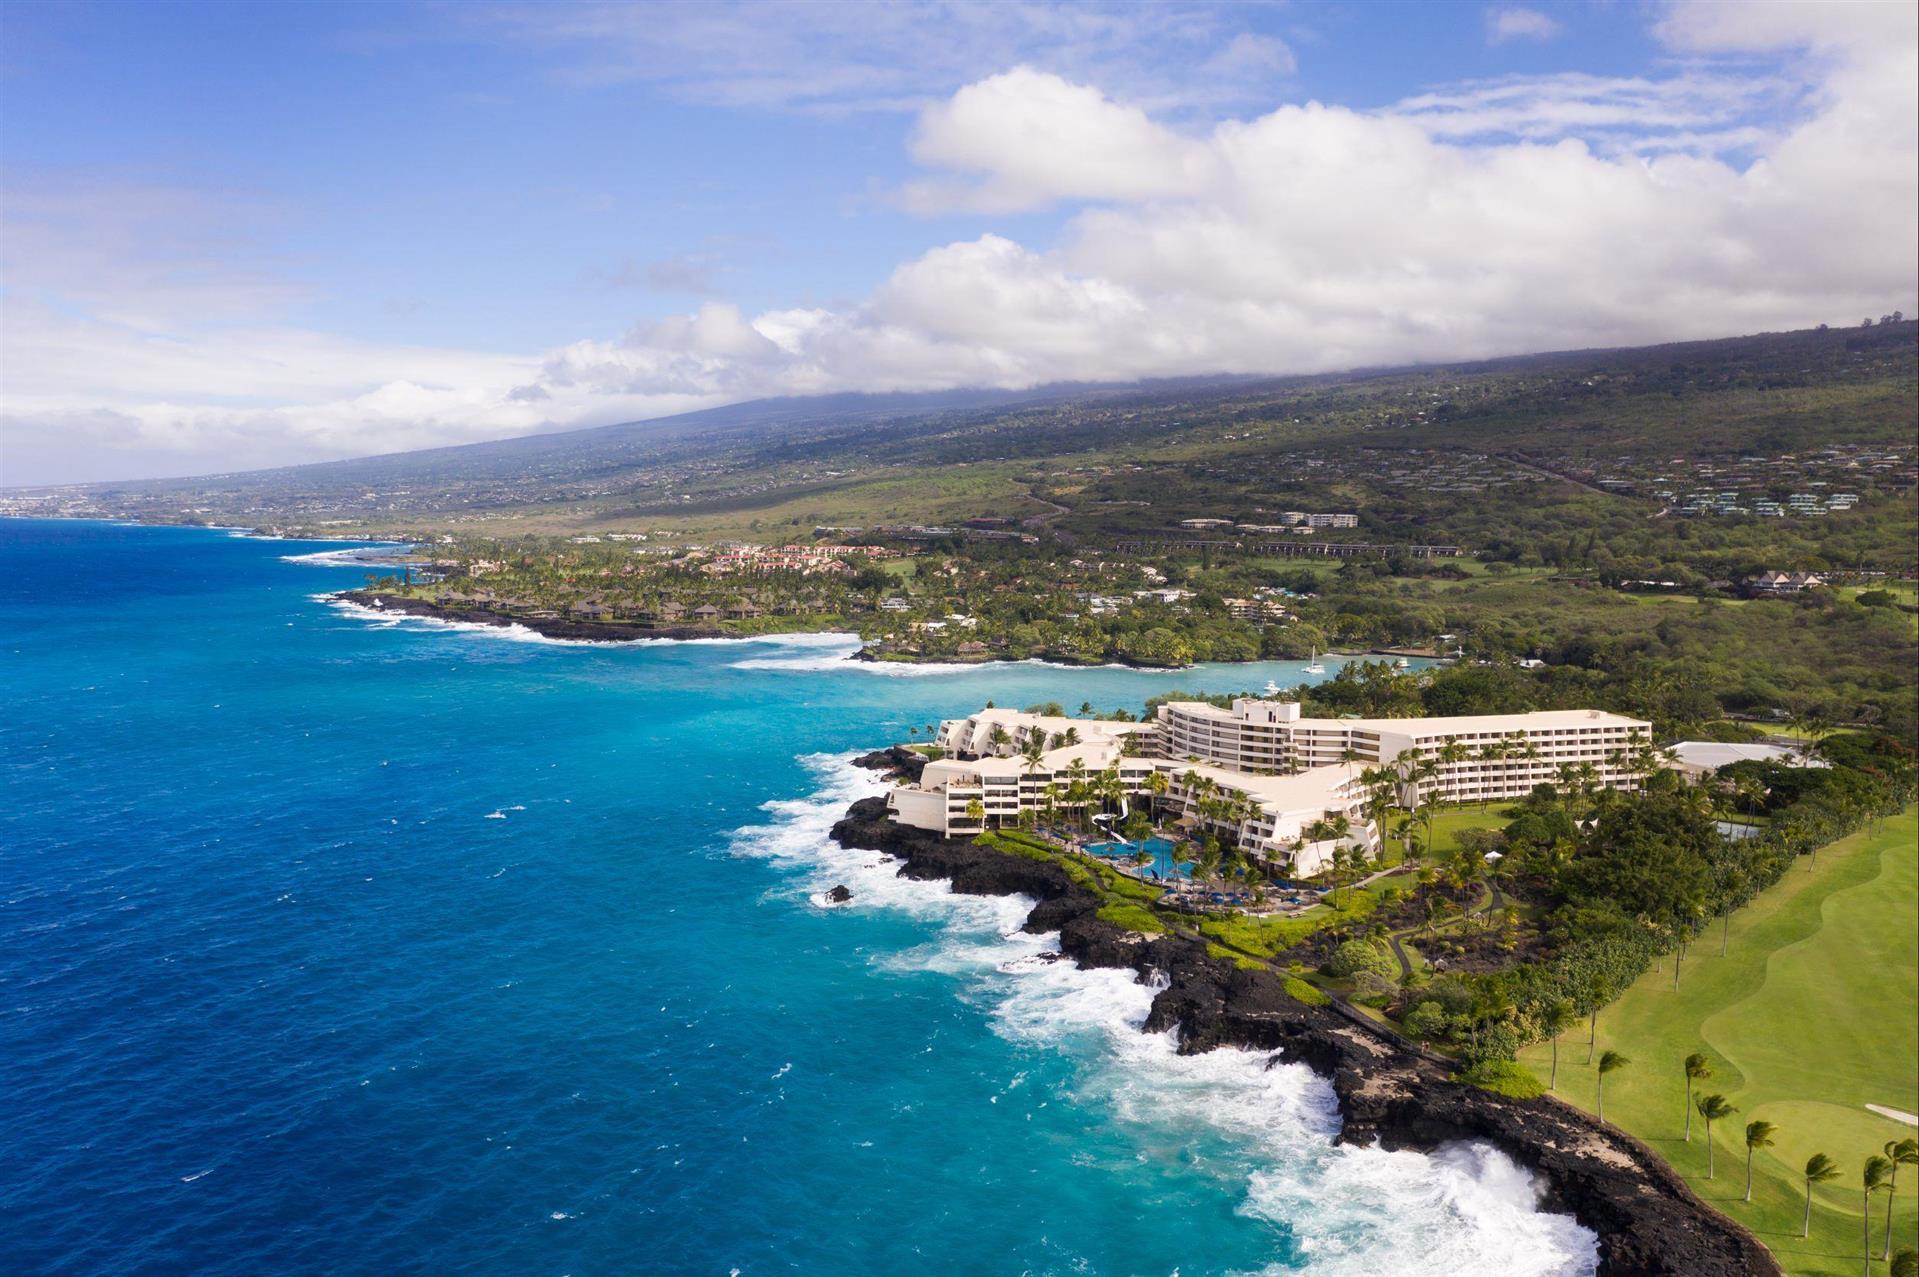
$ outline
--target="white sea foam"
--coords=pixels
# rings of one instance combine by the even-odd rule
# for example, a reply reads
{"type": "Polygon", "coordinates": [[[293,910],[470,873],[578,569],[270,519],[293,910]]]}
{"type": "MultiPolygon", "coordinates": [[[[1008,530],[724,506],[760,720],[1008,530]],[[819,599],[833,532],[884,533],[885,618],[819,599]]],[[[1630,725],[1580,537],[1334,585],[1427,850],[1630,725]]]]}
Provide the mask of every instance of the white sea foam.
{"type": "MultiPolygon", "coordinates": [[[[622,647],[634,644],[612,640],[586,640],[551,638],[520,624],[495,625],[414,615],[363,605],[332,593],[319,593],[308,597],[330,607],[344,615],[379,628],[453,632],[480,634],[515,642],[568,647],[622,647]]],[[[655,642],[663,640],[641,640],[640,642],[655,642]]]]}
{"type": "Polygon", "coordinates": [[[342,614],[380,627],[470,633],[517,642],[573,648],[637,648],[713,645],[762,645],[793,648],[834,648],[849,652],[858,648],[858,638],[836,633],[802,633],[757,636],[688,638],[592,639],[560,638],[543,635],[521,623],[493,624],[415,615],[360,604],[331,591],[308,595],[342,614]]]}
{"type": "Polygon", "coordinates": [[[1108,1111],[1144,1140],[1184,1145],[1195,1130],[1208,1130],[1242,1152],[1246,1169],[1242,1213],[1284,1225],[1306,1266],[1275,1265],[1268,1273],[1336,1277],[1418,1271],[1426,1277],[1589,1277],[1597,1265],[1597,1238],[1570,1217],[1540,1212],[1532,1176],[1498,1151],[1480,1144],[1447,1146],[1431,1156],[1334,1145],[1340,1122],[1330,1085],[1302,1065],[1270,1065],[1267,1053],[1230,1049],[1180,1057],[1173,1033],[1142,1033],[1155,991],[1121,970],[1085,970],[1069,960],[1046,960],[1058,937],[1019,932],[1031,902],[1015,898],[955,895],[945,883],[902,879],[891,859],[831,843],[828,831],[852,800],[884,793],[886,782],[842,756],[817,755],[802,759],[820,778],[820,788],[808,798],[767,803],[768,822],[737,831],[734,851],[766,858],[793,872],[795,894],[813,896],[843,882],[853,893],[850,909],[897,909],[939,925],[939,935],[922,946],[875,959],[881,970],[937,971],[957,977],[987,1007],[995,1031],[1010,1040],[1067,1052],[1086,1065],[1077,1076],[1075,1100],[1108,1111]]]}
{"type": "MultiPolygon", "coordinates": [[[[312,566],[345,567],[391,566],[394,553],[407,549],[405,543],[381,543],[373,545],[357,543],[347,548],[279,556],[281,561],[312,566]]],[[[249,538],[254,539],[279,539],[275,538],[249,538]]]]}
{"type": "Polygon", "coordinates": [[[1014,664],[1078,670],[1091,669],[1127,669],[1150,674],[1173,674],[1190,672],[1190,666],[1181,669],[1135,668],[1112,662],[1095,666],[1071,665],[1031,658],[1016,662],[935,662],[863,661],[851,659],[864,643],[854,635],[822,635],[814,637],[830,640],[815,645],[833,650],[814,653],[750,658],[730,663],[734,669],[795,673],[824,672],[858,672],[889,677],[924,677],[989,672],[1014,664]]]}

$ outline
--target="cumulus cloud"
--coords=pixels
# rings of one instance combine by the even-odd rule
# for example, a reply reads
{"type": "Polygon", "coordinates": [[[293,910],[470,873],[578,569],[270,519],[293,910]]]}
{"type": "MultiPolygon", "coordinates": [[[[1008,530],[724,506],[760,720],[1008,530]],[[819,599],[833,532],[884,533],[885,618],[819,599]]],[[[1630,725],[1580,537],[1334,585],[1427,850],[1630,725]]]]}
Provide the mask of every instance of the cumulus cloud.
{"type": "Polygon", "coordinates": [[[1068,216],[1055,242],[1033,245],[990,231],[938,246],[900,264],[862,301],[749,314],[715,297],[688,313],[533,356],[375,347],[304,333],[229,326],[193,334],[8,303],[6,411],[11,421],[91,440],[127,430],[148,450],[254,458],[266,438],[283,440],[280,457],[342,455],[640,417],[770,394],[997,386],[1219,372],[1276,373],[1719,335],[1918,309],[1919,41],[1908,6],[1763,6],[1765,19],[1728,24],[1719,5],[1671,10],[1658,33],[1689,60],[1661,80],[1560,77],[1451,87],[1374,112],[1308,102],[1198,128],[1080,81],[1025,65],[968,84],[922,111],[910,150],[928,174],[900,197],[918,210],[996,214],[1061,206],[1068,216]],[[1757,70],[1744,60],[1758,50],[1784,51],[1776,69],[1757,70]]]}
{"type": "Polygon", "coordinates": [[[1530,8],[1513,7],[1490,10],[1486,16],[1488,40],[1497,45],[1515,39],[1550,40],[1561,32],[1560,24],[1547,14],[1530,8]]]}
{"type": "Polygon", "coordinates": [[[1080,206],[1059,244],[1041,250],[992,234],[934,249],[900,266],[860,307],[811,318],[779,343],[778,359],[678,372],[723,392],[1035,382],[1222,371],[1324,370],[1366,363],[1710,335],[1836,320],[1913,300],[1916,260],[1915,36],[1907,24],[1843,21],[1835,32],[1808,5],[1761,33],[1674,11],[1662,29],[1686,53],[1749,52],[1756,40],[1812,50],[1815,58],[1796,76],[1690,64],[1663,81],[1569,77],[1464,87],[1372,113],[1310,103],[1190,132],[1084,84],[1026,66],[971,84],[922,113],[912,155],[935,174],[904,192],[908,205],[934,211],[1080,206]],[[1798,116],[1788,124],[1753,122],[1784,104],[1798,116]]]}

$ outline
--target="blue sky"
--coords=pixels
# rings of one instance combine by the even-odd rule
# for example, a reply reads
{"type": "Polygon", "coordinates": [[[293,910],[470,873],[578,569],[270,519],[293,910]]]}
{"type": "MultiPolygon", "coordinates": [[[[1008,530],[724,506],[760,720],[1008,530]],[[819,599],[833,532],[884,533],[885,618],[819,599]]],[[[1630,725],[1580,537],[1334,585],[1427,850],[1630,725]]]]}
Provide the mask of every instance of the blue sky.
{"type": "Polygon", "coordinates": [[[1869,139],[1860,124],[1910,106],[1911,5],[1778,4],[1735,24],[1714,7],[1625,4],[873,5],[13,5],[6,7],[0,61],[0,214],[5,217],[0,482],[24,483],[234,468],[619,420],[769,393],[1318,368],[1599,341],[1732,332],[1912,305],[1911,130],[1869,139]],[[1781,247],[1836,236],[1861,250],[1754,278],[1781,247]],[[1595,254],[1640,254],[1648,236],[1668,237],[1623,281],[1590,270],[1595,254]],[[1853,156],[1803,132],[1820,127],[1859,144],[1853,156]],[[1875,206],[1849,219],[1826,206],[1849,199],[1875,206]],[[1676,288],[1674,260],[1706,260],[1676,288]]]}

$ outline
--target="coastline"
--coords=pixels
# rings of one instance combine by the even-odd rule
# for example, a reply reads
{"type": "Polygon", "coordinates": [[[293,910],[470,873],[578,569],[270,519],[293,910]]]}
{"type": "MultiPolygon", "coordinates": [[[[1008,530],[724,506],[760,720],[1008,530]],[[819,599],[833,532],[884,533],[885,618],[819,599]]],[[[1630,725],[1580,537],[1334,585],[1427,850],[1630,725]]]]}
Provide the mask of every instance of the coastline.
{"type": "MultiPolygon", "coordinates": [[[[1664,1161],[1637,1140],[1552,1098],[1512,1099],[1451,1079],[1448,1067],[1339,1005],[1309,1006],[1286,995],[1280,975],[1209,956],[1203,943],[1178,936],[1132,934],[1096,916],[1099,903],[1054,863],[1023,858],[891,822],[879,797],[854,802],[830,834],[843,847],[880,851],[897,859],[902,877],[947,880],[958,894],[1023,896],[1035,901],[1022,929],[1058,933],[1060,953],[1086,968],[1130,969],[1140,981],[1161,983],[1143,1031],[1177,1028],[1181,1055],[1232,1047],[1272,1053],[1271,1062],[1301,1062],[1330,1082],[1344,1122],[1336,1142],[1426,1153],[1459,1141],[1482,1141],[1497,1148],[1535,1175],[1543,1208],[1571,1215],[1598,1236],[1600,1277],[1764,1277],[1783,1273],[1774,1259],[1746,1229],[1707,1206],[1664,1161]]],[[[852,760],[870,770],[911,776],[926,760],[898,746],[852,760]]]]}
{"type": "Polygon", "coordinates": [[[753,639],[785,633],[824,633],[828,631],[802,630],[745,634],[714,626],[673,625],[642,628],[633,624],[553,618],[530,618],[516,614],[492,612],[480,609],[447,607],[422,600],[403,598],[377,590],[342,590],[330,596],[347,603],[385,613],[434,620],[507,629],[518,627],[546,638],[565,641],[613,643],[666,640],[753,639]]]}
{"type": "MultiPolygon", "coordinates": [[[[772,639],[795,635],[834,635],[857,641],[860,636],[853,631],[804,627],[782,630],[737,631],[717,625],[654,625],[534,616],[451,606],[365,588],[336,591],[329,597],[370,610],[431,620],[507,629],[518,628],[548,639],[577,642],[610,643],[730,639],[744,641],[772,639]]],[[[902,657],[876,655],[871,644],[864,643],[843,659],[872,667],[896,666],[913,669],[952,670],[1035,663],[1059,668],[1078,669],[1120,668],[1170,674],[1196,669],[1195,665],[1169,665],[1126,659],[1075,659],[997,654],[962,660],[948,656],[902,657]]],[[[1362,660],[1368,653],[1325,652],[1321,658],[1337,661],[1362,660]]],[[[1226,663],[1259,664],[1273,658],[1260,658],[1254,661],[1226,663]]]]}

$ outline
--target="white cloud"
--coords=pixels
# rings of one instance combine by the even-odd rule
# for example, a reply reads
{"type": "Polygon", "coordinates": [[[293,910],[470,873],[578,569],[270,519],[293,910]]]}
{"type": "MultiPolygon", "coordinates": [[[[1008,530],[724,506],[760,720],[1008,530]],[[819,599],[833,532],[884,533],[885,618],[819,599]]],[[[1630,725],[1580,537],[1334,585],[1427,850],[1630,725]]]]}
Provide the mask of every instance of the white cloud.
{"type": "Polygon", "coordinates": [[[1789,75],[1694,65],[1661,79],[1565,73],[1471,82],[1410,97],[1394,105],[1393,113],[1412,120],[1437,138],[1485,140],[1511,137],[1542,142],[1576,136],[1603,151],[1650,153],[1679,150],[1703,154],[1750,153],[1778,137],[1777,119],[1804,110],[1815,83],[1789,75]]]}
{"type": "Polygon", "coordinates": [[[1098,90],[1023,66],[970,85],[923,112],[910,150],[920,164],[951,173],[983,174],[985,178],[969,186],[947,179],[908,186],[907,205],[935,212],[958,206],[991,213],[1033,208],[1061,198],[1135,200],[1172,194],[1208,179],[1206,152],[1149,118],[1142,109],[1113,102],[1098,90]]]}
{"type": "Polygon", "coordinates": [[[1494,45],[1515,39],[1550,40],[1561,32],[1560,24],[1549,15],[1533,9],[1514,7],[1488,11],[1486,17],[1488,38],[1494,45]]]}
{"type": "MultiPolygon", "coordinates": [[[[91,315],[10,295],[4,310],[8,455],[131,446],[176,472],[426,446],[558,426],[599,424],[770,394],[1030,384],[1214,372],[1290,372],[1760,331],[1918,308],[1919,38],[1911,23],[1804,5],[1727,28],[1711,6],[1671,10],[1659,31],[1691,60],[1658,81],[1555,77],[1454,87],[1371,113],[1309,102],[1197,130],[1053,73],[1025,66],[969,84],[924,110],[911,147],[931,175],[906,193],[916,207],[1021,210],[1064,202],[1072,212],[1057,243],[1033,246],[987,232],[905,260],[863,302],[749,315],[717,298],[684,315],[534,356],[380,346],[247,323],[255,274],[215,279],[214,298],[238,298],[210,325],[178,320],[207,278],[136,272],[135,305],[121,306],[102,284],[91,315]],[[1759,44],[1796,49],[1787,74],[1712,60],[1759,44]]],[[[79,279],[110,279],[111,256],[79,279]]]]}
{"type": "Polygon", "coordinates": [[[1238,30],[1243,15],[1230,6],[1198,0],[1143,4],[1096,0],[899,0],[893,3],[816,3],[811,0],[763,0],[743,5],[704,0],[654,0],[644,6],[588,0],[584,3],[506,4],[456,10],[473,34],[546,49],[559,60],[564,78],[582,84],[646,81],[688,100],[747,109],[828,113],[917,110],[981,77],[1022,62],[1116,89],[1157,108],[1244,102],[1269,95],[1274,78],[1294,70],[1293,51],[1277,37],[1238,30]]]}

